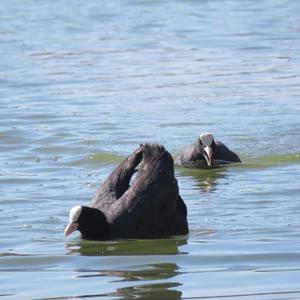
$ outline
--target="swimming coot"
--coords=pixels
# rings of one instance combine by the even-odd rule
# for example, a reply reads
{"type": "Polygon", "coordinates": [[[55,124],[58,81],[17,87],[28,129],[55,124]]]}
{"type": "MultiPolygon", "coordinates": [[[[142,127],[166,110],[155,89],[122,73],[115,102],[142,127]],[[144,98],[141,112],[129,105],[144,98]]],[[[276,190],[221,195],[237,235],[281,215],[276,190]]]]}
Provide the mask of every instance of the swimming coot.
{"type": "Polygon", "coordinates": [[[232,151],[220,141],[215,141],[214,136],[210,133],[202,133],[195,143],[186,147],[175,159],[175,165],[192,165],[193,162],[199,161],[203,161],[206,167],[211,167],[216,165],[241,162],[241,161],[238,155],[232,151]]]}
{"type": "Polygon", "coordinates": [[[107,179],[102,183],[95,196],[92,200],[91,207],[83,206],[75,206],[70,210],[69,223],[65,230],[65,236],[67,236],[78,229],[84,239],[101,240],[123,238],[159,238],[177,235],[184,235],[188,233],[187,210],[185,203],[180,196],[177,181],[174,175],[173,159],[169,152],[162,146],[158,144],[143,144],[114,169],[107,179]]]}

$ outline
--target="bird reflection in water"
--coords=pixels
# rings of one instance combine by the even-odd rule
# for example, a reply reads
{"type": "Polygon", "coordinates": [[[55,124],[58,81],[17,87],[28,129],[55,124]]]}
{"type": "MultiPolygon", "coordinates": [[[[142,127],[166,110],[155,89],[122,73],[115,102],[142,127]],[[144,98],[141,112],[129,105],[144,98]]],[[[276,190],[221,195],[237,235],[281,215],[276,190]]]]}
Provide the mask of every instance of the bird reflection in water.
{"type": "Polygon", "coordinates": [[[208,168],[203,168],[199,169],[194,164],[193,166],[186,168],[188,167],[182,168],[183,167],[178,168],[178,170],[179,174],[183,177],[191,177],[196,180],[196,186],[199,187],[201,192],[207,193],[214,192],[216,189],[217,184],[219,180],[226,177],[226,170],[224,167],[208,168]]]}
{"type": "Polygon", "coordinates": [[[78,254],[88,256],[93,256],[126,255],[163,255],[186,254],[178,248],[184,245],[187,243],[187,237],[181,237],[175,238],[165,239],[125,240],[103,241],[91,241],[78,239],[66,243],[67,254],[78,254]]]}
{"type": "Polygon", "coordinates": [[[94,275],[83,275],[78,277],[104,276],[111,277],[114,284],[121,282],[124,287],[116,288],[116,290],[106,294],[105,296],[114,297],[118,297],[118,299],[181,299],[182,292],[176,288],[183,284],[171,280],[180,273],[176,264],[172,263],[158,263],[156,264],[144,265],[137,270],[117,270],[99,271],[99,273],[94,275]],[[156,283],[148,283],[152,281],[156,283]]]}
{"type": "MultiPolygon", "coordinates": [[[[139,267],[139,270],[113,271],[106,271],[101,273],[101,276],[120,277],[119,282],[130,283],[129,286],[119,288],[114,292],[109,295],[122,297],[122,299],[181,299],[182,293],[175,288],[181,285],[181,284],[177,282],[169,280],[179,274],[178,267],[175,263],[157,263],[156,264],[144,265],[139,267]],[[157,283],[147,283],[155,280],[157,283]],[[132,283],[136,283],[133,286],[132,283]]],[[[114,282],[118,282],[118,280],[114,280],[114,282]]]]}
{"type": "MultiPolygon", "coordinates": [[[[184,254],[179,248],[187,243],[187,239],[181,239],[175,238],[171,239],[141,240],[123,240],[99,242],[99,241],[76,240],[65,245],[69,254],[76,254],[92,256],[116,256],[123,257],[127,261],[126,266],[121,266],[117,264],[110,269],[101,269],[101,265],[98,270],[77,270],[76,278],[99,277],[106,276],[111,284],[112,289],[116,286],[118,282],[122,282],[122,287],[117,287],[112,291],[104,295],[102,294],[97,296],[116,297],[120,299],[181,299],[182,293],[178,288],[182,284],[173,279],[180,274],[177,264],[168,261],[169,257],[173,255],[184,254]],[[137,256],[137,258],[132,265],[128,261],[127,255],[137,256]],[[145,256],[150,255],[150,260],[156,261],[152,263],[145,263],[145,256]],[[158,258],[162,255],[162,260],[158,258]]],[[[92,295],[84,295],[86,298],[92,295]]]]}
{"type": "Polygon", "coordinates": [[[175,282],[163,282],[161,283],[151,284],[147,284],[139,285],[128,287],[118,289],[116,293],[113,294],[116,296],[120,296],[124,299],[168,299],[172,300],[181,299],[182,292],[175,288],[182,284],[175,282]]]}

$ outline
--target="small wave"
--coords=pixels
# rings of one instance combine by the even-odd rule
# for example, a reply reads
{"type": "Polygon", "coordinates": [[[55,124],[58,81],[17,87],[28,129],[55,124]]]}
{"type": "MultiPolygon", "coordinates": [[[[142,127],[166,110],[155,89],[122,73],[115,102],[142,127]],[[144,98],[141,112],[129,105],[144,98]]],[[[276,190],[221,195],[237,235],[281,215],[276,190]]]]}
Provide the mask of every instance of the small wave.
{"type": "Polygon", "coordinates": [[[288,164],[299,163],[300,161],[300,153],[293,153],[295,154],[274,155],[270,155],[258,157],[244,158],[242,157],[243,164],[236,165],[245,168],[251,168],[270,167],[288,164]]]}
{"type": "Polygon", "coordinates": [[[96,162],[100,162],[106,164],[119,163],[123,161],[124,159],[124,157],[110,153],[93,153],[95,154],[90,154],[89,159],[96,162]]]}
{"type": "Polygon", "coordinates": [[[65,162],[66,165],[73,166],[91,165],[92,166],[96,165],[101,166],[114,165],[119,163],[123,161],[124,157],[117,155],[116,155],[112,153],[105,152],[103,153],[93,153],[87,156],[81,157],[83,156],[73,157],[65,162]]]}

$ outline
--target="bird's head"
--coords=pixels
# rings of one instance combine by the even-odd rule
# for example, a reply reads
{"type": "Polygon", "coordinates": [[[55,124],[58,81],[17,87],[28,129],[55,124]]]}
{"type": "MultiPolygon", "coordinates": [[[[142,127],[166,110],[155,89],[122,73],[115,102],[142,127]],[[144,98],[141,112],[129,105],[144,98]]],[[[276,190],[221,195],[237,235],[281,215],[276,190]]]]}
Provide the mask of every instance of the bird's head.
{"type": "Polygon", "coordinates": [[[107,222],[105,215],[98,209],[85,206],[75,206],[71,208],[69,215],[69,223],[66,228],[64,232],[65,237],[69,236],[73,232],[77,230],[79,231],[84,239],[99,240],[103,240],[108,238],[110,225],[107,222]]]}
{"type": "Polygon", "coordinates": [[[214,136],[210,133],[203,133],[199,136],[198,141],[199,142],[202,152],[202,153],[209,167],[212,166],[212,158],[213,152],[214,136]]]}

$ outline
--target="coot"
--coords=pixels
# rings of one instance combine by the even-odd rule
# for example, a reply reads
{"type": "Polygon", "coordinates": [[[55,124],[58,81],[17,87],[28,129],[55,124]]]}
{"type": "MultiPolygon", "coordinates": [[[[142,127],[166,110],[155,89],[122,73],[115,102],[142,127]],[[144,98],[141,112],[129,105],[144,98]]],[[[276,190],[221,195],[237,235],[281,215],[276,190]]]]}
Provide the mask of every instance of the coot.
{"type": "Polygon", "coordinates": [[[188,233],[187,210],[186,206],[179,193],[179,189],[174,173],[173,159],[169,152],[162,146],[158,144],[143,144],[114,169],[107,179],[102,183],[95,196],[92,200],[91,207],[83,206],[75,206],[70,210],[69,223],[65,230],[65,236],[67,236],[76,230],[80,231],[82,238],[86,239],[99,240],[123,238],[159,238],[177,235],[184,235],[188,233]]]}
{"type": "Polygon", "coordinates": [[[194,144],[187,146],[175,159],[175,165],[192,165],[194,162],[201,161],[205,163],[205,166],[211,167],[217,165],[229,163],[236,163],[241,161],[238,155],[232,151],[220,141],[215,141],[214,136],[210,133],[202,133],[199,137],[194,144]]]}

